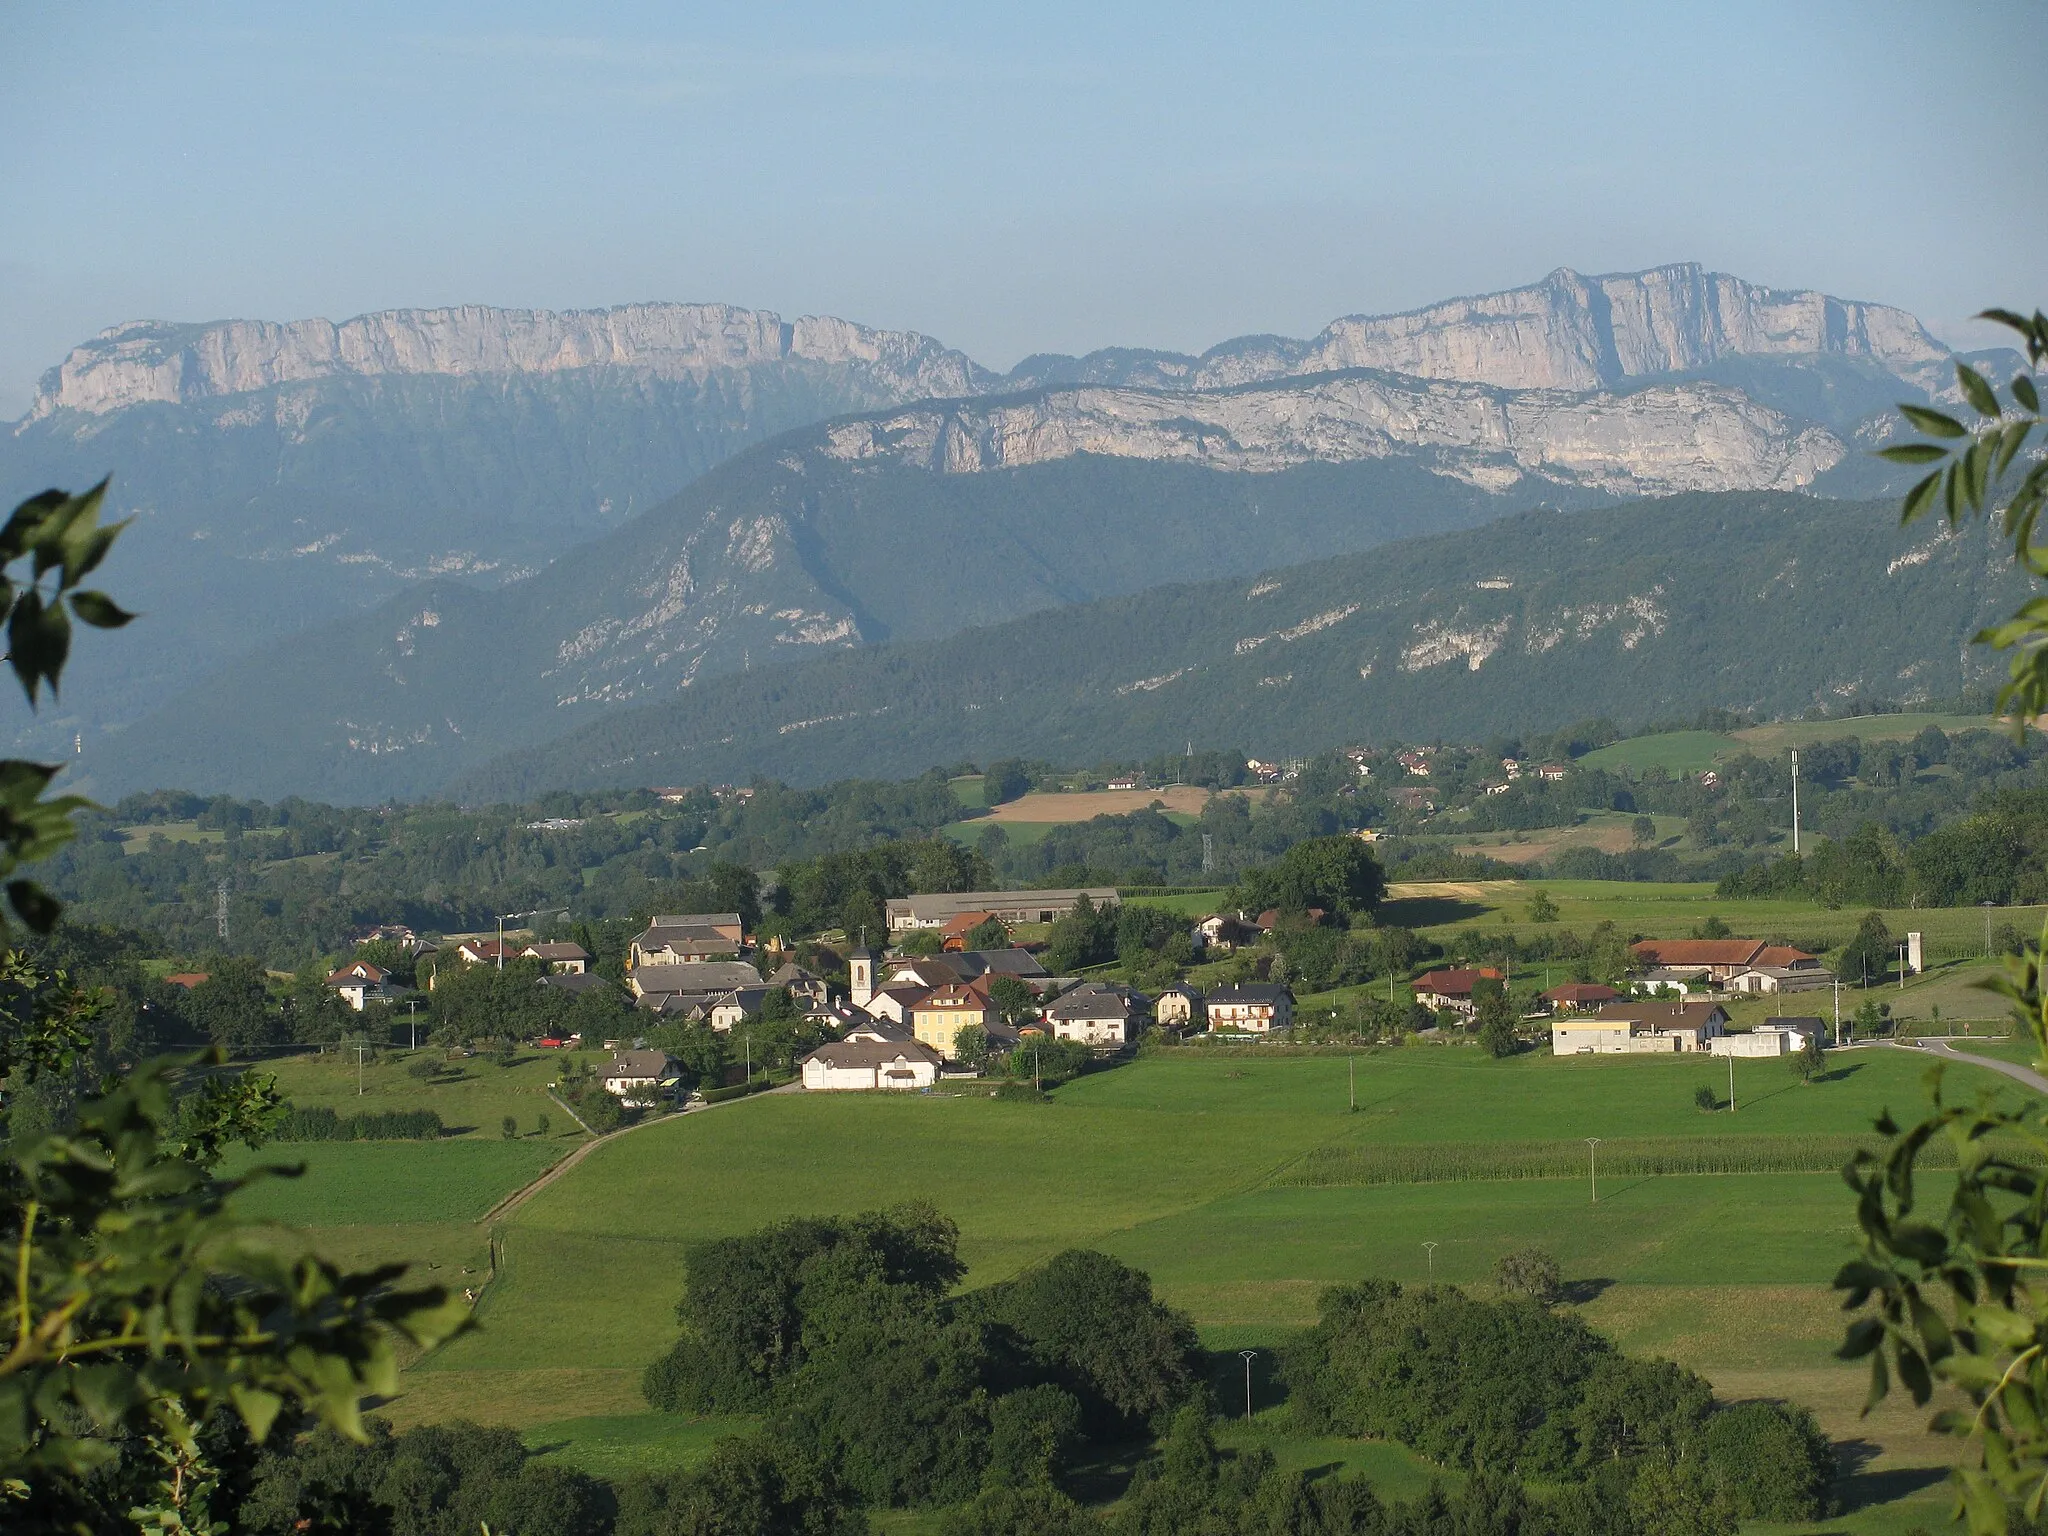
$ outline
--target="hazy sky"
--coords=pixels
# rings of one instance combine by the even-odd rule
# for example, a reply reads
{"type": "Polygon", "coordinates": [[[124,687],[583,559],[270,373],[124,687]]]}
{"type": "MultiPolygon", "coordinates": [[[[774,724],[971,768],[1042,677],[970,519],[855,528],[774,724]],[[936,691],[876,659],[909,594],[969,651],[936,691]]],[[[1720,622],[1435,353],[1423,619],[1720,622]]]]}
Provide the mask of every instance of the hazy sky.
{"type": "Polygon", "coordinates": [[[2043,97],[2048,5],[2019,3],[1557,3],[928,5],[450,5],[0,3],[0,420],[20,413],[36,376],[92,331],[128,318],[294,317],[463,302],[574,308],[653,298],[719,300],[926,331],[999,368],[1030,352],[1128,344],[1197,350],[1239,332],[1312,333],[1333,317],[1525,283],[1560,265],[1607,272],[1690,258],[1760,281],[1905,304],[1950,338],[1984,304],[2048,304],[2043,97]]]}

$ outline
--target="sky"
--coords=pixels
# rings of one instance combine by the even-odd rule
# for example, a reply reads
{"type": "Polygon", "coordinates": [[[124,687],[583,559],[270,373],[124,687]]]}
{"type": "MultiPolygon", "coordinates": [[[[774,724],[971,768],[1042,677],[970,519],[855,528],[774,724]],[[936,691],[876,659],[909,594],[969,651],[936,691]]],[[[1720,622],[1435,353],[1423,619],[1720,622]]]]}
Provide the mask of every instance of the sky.
{"type": "Polygon", "coordinates": [[[1031,353],[1126,345],[1197,351],[1238,333],[1313,334],[1331,319],[1530,283],[1560,265],[1602,273],[1689,259],[1760,282],[1903,305],[1958,344],[1995,339],[1966,318],[1986,305],[2046,305],[2048,5],[2035,0],[1554,3],[929,5],[849,4],[136,4],[0,2],[0,420],[20,415],[40,374],[96,330],[129,319],[291,318],[462,303],[574,309],[653,299],[720,301],[926,332],[999,369],[1031,353]]]}

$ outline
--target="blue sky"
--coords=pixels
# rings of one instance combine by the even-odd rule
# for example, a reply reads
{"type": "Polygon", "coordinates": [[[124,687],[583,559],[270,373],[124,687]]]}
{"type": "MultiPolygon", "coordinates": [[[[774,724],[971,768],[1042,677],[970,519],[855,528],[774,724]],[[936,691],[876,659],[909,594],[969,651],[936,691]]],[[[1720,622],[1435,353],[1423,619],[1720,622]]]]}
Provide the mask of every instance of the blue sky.
{"type": "Polygon", "coordinates": [[[20,413],[36,376],[92,331],[127,318],[293,317],[463,302],[569,308],[657,298],[720,300],[926,331],[999,368],[1030,352],[1125,344],[1197,350],[1239,332],[1312,333],[1331,318],[1529,282],[1560,264],[1607,272],[1690,258],[1761,281],[1905,304],[1953,339],[1985,303],[2048,304],[2042,159],[2048,8],[2038,3],[1509,4],[661,5],[36,5],[0,1],[0,419],[20,413]]]}

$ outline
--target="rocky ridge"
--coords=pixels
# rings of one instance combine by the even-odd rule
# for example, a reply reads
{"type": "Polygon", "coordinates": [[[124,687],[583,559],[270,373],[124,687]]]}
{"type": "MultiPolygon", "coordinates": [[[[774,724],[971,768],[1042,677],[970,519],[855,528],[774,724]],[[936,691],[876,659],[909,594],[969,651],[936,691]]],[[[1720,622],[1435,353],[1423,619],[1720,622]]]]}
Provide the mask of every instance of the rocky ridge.
{"type": "Polygon", "coordinates": [[[1798,423],[1728,387],[1700,384],[1646,388],[1629,394],[1503,389],[1370,372],[1352,372],[1280,384],[1196,392],[1101,388],[1055,389],[1014,401],[933,403],[826,425],[822,453],[845,462],[895,462],[952,474],[1018,468],[1083,454],[1197,464],[1217,470],[1266,473],[1310,462],[1342,463],[1420,452],[1431,469],[1486,490],[1505,493],[1529,479],[1568,483],[1618,494],[1801,488],[1845,457],[1846,446],[1825,428],[1798,423]]]}
{"type": "Polygon", "coordinates": [[[194,403],[289,384],[344,376],[542,374],[597,368],[632,369],[667,379],[795,362],[865,374],[880,393],[899,399],[971,394],[991,378],[962,354],[916,333],[881,331],[831,317],[806,316],[787,323],[772,312],[715,304],[647,303],[602,310],[556,312],[472,307],[383,311],[336,323],[322,318],[276,323],[236,319],[198,326],[140,320],[113,327],[75,350],[44,377],[26,420],[35,421],[66,409],[101,415],[146,402],[194,403]]]}

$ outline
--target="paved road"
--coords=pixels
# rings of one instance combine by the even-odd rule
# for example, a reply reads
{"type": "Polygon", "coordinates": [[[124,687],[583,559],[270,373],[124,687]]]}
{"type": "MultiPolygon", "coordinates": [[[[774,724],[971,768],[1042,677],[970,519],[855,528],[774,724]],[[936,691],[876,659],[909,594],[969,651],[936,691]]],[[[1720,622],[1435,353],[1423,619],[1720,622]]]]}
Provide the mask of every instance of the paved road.
{"type": "Polygon", "coordinates": [[[2042,1093],[2048,1093],[2048,1078],[2028,1068],[1995,1058],[1957,1049],[1950,1041],[1936,1040],[1917,1046],[1898,1045],[1894,1048],[1917,1051],[1986,1067],[2042,1093]]]}

